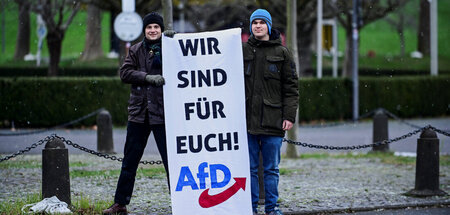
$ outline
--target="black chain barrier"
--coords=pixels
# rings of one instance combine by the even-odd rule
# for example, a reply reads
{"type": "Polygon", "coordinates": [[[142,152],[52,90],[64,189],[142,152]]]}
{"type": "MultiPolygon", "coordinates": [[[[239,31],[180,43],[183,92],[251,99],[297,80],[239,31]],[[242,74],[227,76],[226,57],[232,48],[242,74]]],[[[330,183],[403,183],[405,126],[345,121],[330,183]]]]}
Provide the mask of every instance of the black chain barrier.
{"type": "Polygon", "coordinates": [[[99,113],[104,110],[106,110],[104,108],[100,108],[95,111],[88,114],[77,119],[58,125],[43,129],[34,131],[22,132],[16,132],[0,133],[0,136],[16,136],[29,135],[34,134],[41,133],[52,130],[57,128],[61,128],[66,127],[70,125],[72,125],[84,120],[98,114],[99,113]]]}
{"type": "Polygon", "coordinates": [[[420,126],[414,124],[406,121],[402,119],[394,114],[383,108],[381,108],[384,113],[390,117],[396,120],[397,120],[402,123],[414,128],[420,128],[420,126]]]}
{"type": "Polygon", "coordinates": [[[443,135],[448,136],[450,137],[450,133],[449,132],[438,129],[430,125],[428,127],[432,130],[443,135]]]}
{"type": "Polygon", "coordinates": [[[47,142],[52,139],[54,139],[50,136],[47,136],[47,137],[43,139],[38,141],[39,142],[34,143],[30,146],[25,148],[24,150],[20,150],[17,152],[11,155],[6,156],[4,157],[0,157],[0,163],[4,161],[9,160],[17,156],[25,153],[28,152],[33,149],[36,148],[41,145],[47,142]]]}
{"type": "MultiPolygon", "coordinates": [[[[384,109],[381,109],[390,116],[418,129],[401,136],[391,139],[364,145],[342,146],[315,145],[287,139],[283,137],[283,142],[300,146],[305,147],[320,149],[333,150],[352,150],[365,148],[378,146],[388,144],[399,141],[405,139],[425,130],[430,129],[436,132],[446,136],[450,136],[450,133],[443,130],[441,130],[430,125],[424,127],[420,127],[414,124],[408,123],[391,113],[384,109]]],[[[106,159],[115,160],[122,162],[124,158],[116,157],[116,156],[98,152],[94,150],[89,149],[64,138],[65,137],[60,137],[55,134],[53,134],[35,143],[30,146],[11,155],[4,157],[0,157],[0,162],[8,160],[17,156],[25,153],[55,138],[59,138],[61,140],[66,144],[70,146],[80,150],[106,159]]],[[[63,124],[64,125],[72,124],[82,120],[91,116],[103,110],[104,109],[100,109],[76,120],[63,124]]],[[[162,161],[158,160],[159,161],[140,161],[140,163],[145,165],[150,164],[148,165],[162,164],[162,161]]],[[[361,118],[372,114],[377,110],[374,110],[360,117],[361,118]]]]}
{"type": "MultiPolygon", "coordinates": [[[[60,137],[56,135],[54,135],[55,138],[59,138],[61,140],[66,144],[82,151],[95,155],[99,157],[103,157],[103,158],[121,162],[123,161],[123,158],[117,157],[113,155],[110,155],[105,153],[101,153],[87,148],[79,145],[69,140],[67,140],[63,137],[60,137]]],[[[162,161],[160,160],[156,161],[140,161],[140,163],[145,165],[150,164],[148,165],[162,164],[162,161]]]]}
{"type": "Polygon", "coordinates": [[[446,136],[450,136],[450,133],[444,131],[436,128],[430,125],[427,126],[423,127],[422,127],[407,134],[391,139],[377,142],[370,144],[363,145],[343,146],[335,146],[321,145],[317,145],[300,142],[294,141],[284,138],[283,137],[283,141],[292,144],[304,147],[314,148],[318,149],[335,150],[352,150],[366,148],[377,146],[384,145],[399,141],[405,139],[425,130],[430,129],[438,133],[442,134],[446,136]]]}
{"type": "MultiPolygon", "coordinates": [[[[56,138],[60,139],[63,143],[72,147],[80,150],[103,158],[121,162],[123,161],[123,158],[117,157],[116,156],[98,152],[94,150],[89,149],[64,138],[56,135],[57,134],[53,134],[33,144],[29,147],[27,147],[23,150],[21,150],[11,155],[4,157],[0,157],[0,163],[4,161],[9,160],[15,157],[31,150],[32,149],[56,138]]],[[[157,161],[140,161],[141,164],[148,165],[158,165],[162,164],[162,163],[161,159],[157,161]]]]}

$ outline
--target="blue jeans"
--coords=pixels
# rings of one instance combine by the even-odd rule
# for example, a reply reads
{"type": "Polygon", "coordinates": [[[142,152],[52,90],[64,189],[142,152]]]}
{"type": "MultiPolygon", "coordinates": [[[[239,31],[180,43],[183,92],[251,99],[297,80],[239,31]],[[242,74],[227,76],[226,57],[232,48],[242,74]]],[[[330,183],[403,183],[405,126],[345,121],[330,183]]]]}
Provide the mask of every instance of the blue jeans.
{"type": "Polygon", "coordinates": [[[248,140],[250,159],[251,183],[251,191],[253,212],[256,212],[258,204],[259,196],[258,169],[259,163],[259,154],[262,153],[263,160],[264,174],[265,203],[265,212],[267,213],[272,211],[278,206],[277,202],[278,198],[279,166],[280,158],[280,152],[282,144],[282,137],[266,135],[256,135],[248,134],[248,140]]]}

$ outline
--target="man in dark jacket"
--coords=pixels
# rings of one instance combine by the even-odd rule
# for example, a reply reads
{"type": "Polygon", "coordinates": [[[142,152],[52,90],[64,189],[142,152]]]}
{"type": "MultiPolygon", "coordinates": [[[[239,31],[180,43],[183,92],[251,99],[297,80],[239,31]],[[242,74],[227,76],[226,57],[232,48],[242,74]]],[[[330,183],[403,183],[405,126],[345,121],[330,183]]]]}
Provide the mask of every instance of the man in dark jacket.
{"type": "Polygon", "coordinates": [[[123,64],[120,69],[120,77],[123,82],[131,85],[131,91],[130,98],[128,102],[128,120],[126,141],[124,149],[124,157],[115,195],[114,204],[109,208],[103,211],[104,214],[127,214],[126,206],[130,203],[134,185],[137,168],[143,154],[150,133],[153,132],[157,147],[161,156],[168,180],[167,152],[166,145],[166,135],[164,121],[163,94],[162,85],[164,85],[164,78],[162,77],[161,38],[164,27],[163,19],[158,13],[150,13],[145,16],[143,20],[143,32],[145,36],[143,41],[132,46],[123,64]]]}
{"type": "Polygon", "coordinates": [[[252,205],[254,214],[257,214],[257,206],[259,198],[258,170],[259,162],[259,154],[262,153],[264,170],[265,206],[265,213],[271,215],[278,215],[282,214],[278,207],[278,191],[280,152],[283,138],[285,131],[291,129],[295,121],[298,104],[298,79],[297,75],[291,54],[281,43],[280,33],[276,29],[272,29],[272,21],[270,13],[263,9],[258,9],[250,16],[250,31],[251,35],[248,41],[243,44],[246,102],[246,113],[250,159],[251,181],[252,205]]]}

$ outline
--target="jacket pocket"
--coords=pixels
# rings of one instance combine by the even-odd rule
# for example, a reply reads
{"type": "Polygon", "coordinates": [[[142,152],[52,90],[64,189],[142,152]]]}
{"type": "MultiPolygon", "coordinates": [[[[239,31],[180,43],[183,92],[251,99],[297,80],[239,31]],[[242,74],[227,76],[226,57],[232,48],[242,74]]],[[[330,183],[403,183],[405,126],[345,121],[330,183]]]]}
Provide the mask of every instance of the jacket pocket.
{"type": "Polygon", "coordinates": [[[267,128],[282,129],[282,104],[280,103],[273,103],[266,99],[263,100],[263,104],[262,119],[261,126],[267,128]]]}
{"type": "Polygon", "coordinates": [[[129,100],[128,103],[128,113],[130,116],[134,116],[138,115],[141,111],[142,107],[143,99],[142,97],[138,97],[138,96],[131,95],[129,100]]]}
{"type": "Polygon", "coordinates": [[[254,57],[252,56],[248,56],[244,57],[244,73],[246,76],[250,76],[251,74],[251,69],[252,71],[254,57]]]}
{"type": "Polygon", "coordinates": [[[280,80],[280,72],[284,58],[280,56],[266,56],[267,63],[267,67],[265,73],[264,72],[264,76],[267,80],[269,78],[273,79],[280,80]]]}

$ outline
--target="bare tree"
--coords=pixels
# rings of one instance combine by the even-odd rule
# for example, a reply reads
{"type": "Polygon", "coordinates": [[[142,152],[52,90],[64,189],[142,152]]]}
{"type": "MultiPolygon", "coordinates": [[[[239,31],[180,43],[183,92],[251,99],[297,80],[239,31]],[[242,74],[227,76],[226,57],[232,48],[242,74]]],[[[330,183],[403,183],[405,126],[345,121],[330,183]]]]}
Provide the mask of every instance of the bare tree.
{"type": "Polygon", "coordinates": [[[102,57],[103,55],[101,35],[101,9],[95,4],[88,4],[87,10],[86,31],[85,43],[85,47],[80,59],[83,61],[87,61],[96,59],[102,57]]]}
{"type": "Polygon", "coordinates": [[[58,76],[58,69],[61,55],[62,43],[66,31],[79,9],[80,5],[80,0],[38,0],[36,6],[34,10],[41,15],[45,23],[48,30],[47,36],[46,40],[49,51],[50,57],[50,62],[48,70],[48,76],[58,76]],[[64,15],[69,12],[69,15],[65,20],[64,15]]]}
{"type": "MultiPolygon", "coordinates": [[[[346,45],[342,75],[345,77],[351,77],[352,73],[351,71],[352,59],[352,5],[352,1],[344,0],[337,0],[337,3],[328,2],[327,7],[331,10],[335,12],[340,23],[344,27],[346,34],[346,45]]],[[[361,7],[360,16],[360,21],[358,27],[358,32],[365,26],[379,19],[384,17],[391,12],[394,11],[405,4],[406,0],[365,0],[360,2],[360,9],[361,7]]]]}
{"type": "Polygon", "coordinates": [[[422,53],[423,55],[428,56],[430,55],[430,4],[429,0],[420,0],[420,12],[419,19],[418,40],[418,51],[422,53]]]}
{"type": "Polygon", "coordinates": [[[28,1],[30,0],[15,0],[19,7],[18,21],[18,31],[16,39],[16,47],[14,55],[13,59],[17,60],[23,60],[25,55],[29,53],[30,51],[30,18],[31,2],[28,1]]]}
{"type": "Polygon", "coordinates": [[[406,13],[404,9],[400,9],[396,12],[391,14],[392,15],[387,16],[385,20],[390,24],[397,33],[399,37],[400,43],[400,56],[403,57],[405,56],[405,45],[406,43],[404,34],[405,26],[411,26],[415,29],[417,25],[416,19],[413,18],[411,14],[406,13]]]}

